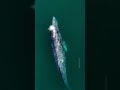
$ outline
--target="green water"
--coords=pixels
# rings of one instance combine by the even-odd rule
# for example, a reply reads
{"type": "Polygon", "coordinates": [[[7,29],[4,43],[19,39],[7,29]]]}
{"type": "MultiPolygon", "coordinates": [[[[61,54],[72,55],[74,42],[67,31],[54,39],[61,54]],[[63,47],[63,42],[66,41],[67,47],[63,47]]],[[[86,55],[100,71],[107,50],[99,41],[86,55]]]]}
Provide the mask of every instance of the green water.
{"type": "Polygon", "coordinates": [[[71,90],[85,90],[85,1],[83,0],[36,0],[35,5],[35,90],[66,90],[63,82],[57,70],[56,66],[52,53],[50,43],[50,37],[49,33],[48,28],[51,23],[53,15],[54,16],[55,16],[58,22],[58,24],[62,37],[65,41],[67,45],[68,52],[66,54],[67,59],[66,62],[68,81],[71,90]],[[80,57],[80,62],[79,60],[80,57]]]}

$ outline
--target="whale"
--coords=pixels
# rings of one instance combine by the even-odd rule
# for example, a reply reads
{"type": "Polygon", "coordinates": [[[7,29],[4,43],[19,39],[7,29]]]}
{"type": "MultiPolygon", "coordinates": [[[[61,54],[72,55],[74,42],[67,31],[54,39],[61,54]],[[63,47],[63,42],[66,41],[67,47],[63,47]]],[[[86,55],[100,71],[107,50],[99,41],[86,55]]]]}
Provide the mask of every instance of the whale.
{"type": "Polygon", "coordinates": [[[57,68],[61,75],[65,86],[68,90],[70,90],[68,83],[66,69],[66,58],[67,46],[65,40],[63,40],[61,34],[59,30],[58,23],[55,17],[53,16],[52,20],[52,24],[50,25],[48,29],[50,32],[50,37],[52,50],[53,56],[54,57],[57,68]]]}

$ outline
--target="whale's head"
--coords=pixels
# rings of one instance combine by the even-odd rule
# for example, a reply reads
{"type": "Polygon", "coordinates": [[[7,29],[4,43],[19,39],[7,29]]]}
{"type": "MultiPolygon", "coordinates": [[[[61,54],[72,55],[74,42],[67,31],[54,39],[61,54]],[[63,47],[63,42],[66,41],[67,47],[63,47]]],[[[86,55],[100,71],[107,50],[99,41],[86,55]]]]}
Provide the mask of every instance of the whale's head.
{"type": "Polygon", "coordinates": [[[52,22],[52,26],[51,24],[48,29],[51,33],[54,38],[55,38],[55,36],[57,33],[58,27],[57,29],[58,25],[56,18],[53,16],[52,22]]]}

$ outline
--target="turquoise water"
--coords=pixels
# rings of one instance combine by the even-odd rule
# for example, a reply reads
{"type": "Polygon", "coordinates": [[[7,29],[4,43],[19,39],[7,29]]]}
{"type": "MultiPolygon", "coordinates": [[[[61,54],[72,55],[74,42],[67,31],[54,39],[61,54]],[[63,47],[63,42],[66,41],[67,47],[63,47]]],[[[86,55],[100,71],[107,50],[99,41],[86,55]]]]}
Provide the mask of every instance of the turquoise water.
{"type": "Polygon", "coordinates": [[[58,24],[62,37],[65,41],[67,45],[68,52],[66,54],[67,59],[66,62],[67,72],[69,87],[70,85],[71,90],[85,90],[85,4],[84,6],[85,2],[84,0],[59,0],[36,0],[35,11],[35,89],[38,90],[66,90],[63,82],[57,70],[56,66],[52,53],[50,42],[50,37],[49,33],[48,28],[51,23],[53,15],[54,16],[55,16],[58,22],[58,24]],[[80,57],[80,62],[79,60],[80,57]]]}

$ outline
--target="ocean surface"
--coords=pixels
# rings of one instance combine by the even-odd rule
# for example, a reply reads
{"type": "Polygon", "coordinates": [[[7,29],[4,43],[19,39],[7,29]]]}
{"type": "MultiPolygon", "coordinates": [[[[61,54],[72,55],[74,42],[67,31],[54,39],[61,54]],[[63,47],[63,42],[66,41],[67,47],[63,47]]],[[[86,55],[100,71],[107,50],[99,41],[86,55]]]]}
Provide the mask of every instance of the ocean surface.
{"type": "Polygon", "coordinates": [[[35,90],[66,90],[63,82],[57,70],[55,62],[53,57],[52,52],[50,41],[50,35],[48,29],[49,25],[51,25],[53,15],[54,16],[55,16],[58,22],[59,29],[61,33],[62,37],[65,41],[67,45],[68,52],[66,54],[66,64],[68,80],[69,85],[71,89],[72,90],[85,90],[85,0],[36,0],[35,5],[35,90]]]}

